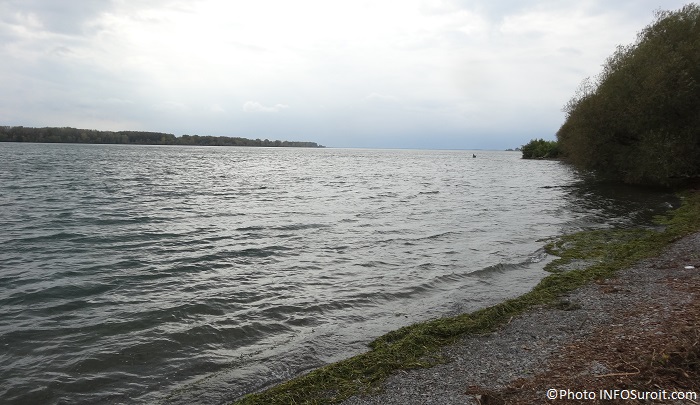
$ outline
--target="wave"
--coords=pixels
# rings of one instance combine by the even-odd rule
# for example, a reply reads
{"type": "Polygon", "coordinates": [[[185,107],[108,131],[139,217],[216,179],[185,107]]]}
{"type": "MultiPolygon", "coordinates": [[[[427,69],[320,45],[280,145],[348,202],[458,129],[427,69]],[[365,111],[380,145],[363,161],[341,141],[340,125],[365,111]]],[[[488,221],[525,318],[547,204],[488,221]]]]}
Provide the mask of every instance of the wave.
{"type": "Polygon", "coordinates": [[[301,224],[296,224],[276,226],[249,226],[236,228],[235,230],[240,232],[261,231],[269,230],[276,231],[291,231],[311,229],[327,228],[331,225],[314,223],[310,224],[301,224]]]}
{"type": "MultiPolygon", "coordinates": [[[[418,244],[422,242],[431,241],[435,241],[452,236],[458,236],[461,234],[459,232],[449,231],[431,234],[426,236],[415,237],[411,238],[401,237],[384,239],[373,243],[385,245],[396,243],[400,243],[406,246],[412,246],[418,244]]],[[[392,233],[397,232],[393,230],[391,231],[376,231],[375,233],[381,234],[392,233]]]]}
{"type": "Polygon", "coordinates": [[[22,246],[32,244],[38,244],[54,242],[61,241],[76,241],[86,237],[87,235],[83,233],[77,233],[61,231],[53,233],[42,235],[20,238],[12,239],[5,243],[22,246]]]}
{"type": "Polygon", "coordinates": [[[62,285],[36,289],[32,290],[13,293],[8,298],[0,300],[0,305],[34,305],[38,303],[42,303],[49,302],[53,300],[63,300],[67,297],[70,299],[88,297],[101,294],[113,288],[110,284],[89,282],[78,285],[62,285]]]}
{"type": "MultiPolygon", "coordinates": [[[[541,262],[550,257],[543,249],[538,249],[521,262],[513,263],[498,263],[471,271],[453,272],[437,276],[427,281],[405,288],[400,292],[383,293],[378,295],[384,300],[405,299],[414,297],[429,293],[448,290],[454,285],[469,279],[477,279],[481,282],[487,282],[496,275],[524,269],[541,262]]],[[[434,263],[428,262],[419,264],[416,267],[428,270],[436,266],[434,263]]]]}
{"type": "Polygon", "coordinates": [[[498,263],[466,274],[471,276],[484,277],[488,277],[494,273],[501,273],[521,269],[543,261],[549,256],[543,248],[534,252],[524,260],[518,263],[498,263]]]}

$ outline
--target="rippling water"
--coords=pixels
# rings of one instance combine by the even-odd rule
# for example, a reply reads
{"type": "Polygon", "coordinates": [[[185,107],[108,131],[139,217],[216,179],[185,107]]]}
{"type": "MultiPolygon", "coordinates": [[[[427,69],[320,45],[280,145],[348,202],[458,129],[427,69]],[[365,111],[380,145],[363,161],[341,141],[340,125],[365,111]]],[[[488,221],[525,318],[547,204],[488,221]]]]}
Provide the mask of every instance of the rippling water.
{"type": "Polygon", "coordinates": [[[418,321],[486,306],[529,290],[544,274],[541,267],[550,259],[542,250],[545,238],[591,226],[626,225],[645,221],[674,201],[668,194],[630,189],[591,187],[560,162],[520,160],[520,153],[447,151],[225,148],[42,144],[0,144],[0,402],[9,404],[140,403],[219,404],[302,371],[361,352],[368,341],[388,331],[418,321]]]}

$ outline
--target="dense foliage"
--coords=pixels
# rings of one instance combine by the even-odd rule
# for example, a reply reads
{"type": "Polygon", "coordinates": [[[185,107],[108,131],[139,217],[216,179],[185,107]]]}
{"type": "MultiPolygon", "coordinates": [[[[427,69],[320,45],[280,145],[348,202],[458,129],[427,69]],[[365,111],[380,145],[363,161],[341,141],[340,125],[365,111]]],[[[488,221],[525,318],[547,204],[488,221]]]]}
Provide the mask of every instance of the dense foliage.
{"type": "Polygon", "coordinates": [[[521,146],[522,158],[527,159],[557,158],[559,154],[558,142],[554,141],[546,141],[542,139],[533,139],[528,144],[521,146]]]}
{"type": "Polygon", "coordinates": [[[18,126],[0,126],[0,142],[27,142],[50,143],[80,143],[103,144],[138,144],[161,145],[187,145],[210,146],[253,146],[276,147],[322,147],[314,142],[308,142],[250,139],[240,137],[185,135],[178,137],[172,134],[155,132],[135,131],[104,131],[80,129],[66,127],[58,128],[51,127],[41,128],[34,128],[18,126]]]}
{"type": "Polygon", "coordinates": [[[611,179],[636,184],[669,185],[677,180],[700,176],[700,6],[691,3],[676,11],[658,11],[654,22],[640,32],[635,43],[627,46],[619,46],[614,54],[607,59],[599,76],[593,80],[585,79],[570,102],[565,106],[566,120],[557,134],[560,148],[566,159],[578,167],[593,171],[611,179]]]}

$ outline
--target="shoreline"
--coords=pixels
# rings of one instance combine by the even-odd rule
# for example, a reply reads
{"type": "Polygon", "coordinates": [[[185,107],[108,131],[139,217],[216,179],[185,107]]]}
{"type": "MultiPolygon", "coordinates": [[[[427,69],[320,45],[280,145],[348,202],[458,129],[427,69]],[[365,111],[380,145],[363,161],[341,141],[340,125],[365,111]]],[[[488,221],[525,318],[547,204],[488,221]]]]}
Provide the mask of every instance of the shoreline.
{"type": "MultiPolygon", "coordinates": [[[[321,368],[260,392],[251,394],[239,399],[235,404],[332,403],[357,404],[388,403],[426,403],[420,399],[436,387],[443,386],[450,375],[466,383],[465,376],[478,372],[488,376],[485,380],[461,385],[457,399],[445,393],[432,395],[428,402],[440,404],[466,403],[466,391],[474,394],[472,403],[503,403],[499,402],[480,402],[478,394],[488,401],[491,387],[505,390],[491,399],[514,392],[508,383],[522,377],[535,376],[546,370],[532,365],[543,365],[542,358],[510,374],[503,371],[513,363],[533,358],[528,342],[539,337],[550,342],[568,342],[565,334],[561,335],[563,314],[586,313],[583,319],[574,319],[578,332],[597,326],[610,324],[611,318],[604,317],[609,311],[582,312],[583,304],[571,298],[583,293],[595,296],[590,290],[601,283],[618,278],[641,265],[668,258],[668,252],[685,242],[684,254],[675,259],[700,260],[695,252],[700,250],[700,192],[687,191],[681,194],[681,207],[656,220],[664,229],[616,229],[585,231],[561,237],[547,246],[548,252],[559,257],[547,266],[551,273],[531,291],[514,299],[474,312],[413,325],[391,332],[372,342],[368,352],[321,368]],[[499,334],[518,325],[533,314],[545,314],[547,322],[535,322],[534,332],[550,330],[548,335],[533,334],[528,338],[503,339],[499,334]],[[458,347],[465,341],[500,343],[501,347],[479,357],[474,354],[480,346],[473,346],[461,356],[450,355],[449,348],[458,347]],[[422,396],[406,398],[396,394],[397,390],[406,395],[420,385],[416,376],[424,374],[429,383],[415,394],[422,396]],[[440,368],[450,364],[458,364],[459,358],[463,363],[456,376],[440,368]],[[411,376],[408,381],[392,391],[392,381],[402,381],[407,374],[411,376]],[[516,350],[519,343],[530,355],[524,356],[516,350]],[[377,402],[372,402],[374,398],[382,398],[377,402]]],[[[655,292],[653,283],[647,283],[648,294],[655,292]]],[[[546,398],[530,398],[535,402],[543,402],[546,398]]],[[[548,347],[540,342],[534,347],[548,347]]]]}
{"type": "MultiPolygon", "coordinates": [[[[674,242],[658,256],[645,260],[618,272],[615,276],[591,283],[563,296],[559,305],[538,307],[514,318],[506,325],[491,333],[464,337],[454,345],[445,347],[441,352],[446,362],[432,368],[401,371],[388,378],[374,395],[358,395],[343,401],[342,405],[399,404],[487,404],[580,403],[580,400],[561,398],[548,400],[547,389],[594,392],[598,398],[586,401],[590,403],[611,403],[600,399],[602,390],[624,389],[642,392],[675,391],[700,393],[700,383],[695,372],[672,366],[673,357],[687,338],[686,346],[696,345],[700,330],[698,315],[700,310],[700,231],[674,242]]],[[[664,403],[693,403],[689,401],[660,401],[664,403]]]]}

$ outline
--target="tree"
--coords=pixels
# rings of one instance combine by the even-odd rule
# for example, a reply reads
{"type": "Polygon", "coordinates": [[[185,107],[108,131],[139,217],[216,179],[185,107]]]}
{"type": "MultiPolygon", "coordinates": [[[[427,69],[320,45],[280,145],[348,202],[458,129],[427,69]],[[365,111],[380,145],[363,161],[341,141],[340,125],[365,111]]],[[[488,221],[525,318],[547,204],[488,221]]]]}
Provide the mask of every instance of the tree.
{"type": "Polygon", "coordinates": [[[635,43],[618,47],[614,54],[607,59],[599,76],[594,80],[586,79],[564,108],[566,119],[556,136],[566,160],[581,168],[593,171],[611,179],[638,184],[669,185],[677,179],[700,176],[700,6],[690,4],[677,11],[658,11],[654,22],[640,32],[635,43]]]}
{"type": "Polygon", "coordinates": [[[533,139],[528,144],[521,146],[522,158],[526,159],[558,158],[559,154],[559,149],[556,141],[546,141],[542,139],[533,139]]]}

